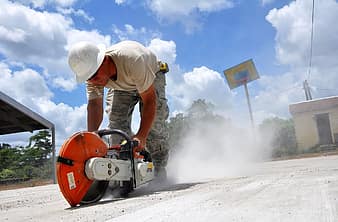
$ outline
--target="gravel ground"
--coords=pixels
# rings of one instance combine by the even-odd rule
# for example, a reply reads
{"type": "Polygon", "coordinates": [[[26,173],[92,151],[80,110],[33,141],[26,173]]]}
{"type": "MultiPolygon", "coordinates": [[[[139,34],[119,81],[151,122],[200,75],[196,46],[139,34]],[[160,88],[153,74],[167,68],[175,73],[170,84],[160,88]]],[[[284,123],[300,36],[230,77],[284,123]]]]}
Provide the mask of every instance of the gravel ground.
{"type": "Polygon", "coordinates": [[[268,162],[253,165],[250,174],[233,177],[229,177],[200,182],[177,184],[168,184],[158,188],[142,187],[133,192],[128,199],[113,199],[108,196],[96,204],[71,208],[60,193],[57,185],[51,185],[4,191],[0,191],[0,215],[1,221],[129,221],[248,221],[298,221],[338,221],[337,209],[338,205],[338,156],[326,156],[322,157],[268,162]]]}

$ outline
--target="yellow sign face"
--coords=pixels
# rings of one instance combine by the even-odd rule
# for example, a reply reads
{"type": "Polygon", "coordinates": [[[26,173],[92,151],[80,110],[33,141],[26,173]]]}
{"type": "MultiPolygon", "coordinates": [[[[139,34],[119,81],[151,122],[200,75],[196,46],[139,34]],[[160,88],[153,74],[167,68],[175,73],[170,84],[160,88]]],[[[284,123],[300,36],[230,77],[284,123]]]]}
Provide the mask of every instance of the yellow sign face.
{"type": "Polygon", "coordinates": [[[229,85],[230,89],[233,89],[237,87],[259,78],[259,76],[256,69],[252,59],[250,59],[240,64],[230,68],[224,71],[224,74],[226,78],[229,85]]]}

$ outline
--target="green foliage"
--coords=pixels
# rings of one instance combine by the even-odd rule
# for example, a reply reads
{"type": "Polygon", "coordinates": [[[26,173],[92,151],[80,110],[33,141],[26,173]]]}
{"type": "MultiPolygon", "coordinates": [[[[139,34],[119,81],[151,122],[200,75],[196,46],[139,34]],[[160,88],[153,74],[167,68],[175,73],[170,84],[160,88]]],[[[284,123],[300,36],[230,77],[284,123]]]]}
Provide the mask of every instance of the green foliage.
{"type": "Polygon", "coordinates": [[[0,152],[0,171],[1,171],[8,168],[10,166],[14,166],[18,164],[18,162],[20,155],[20,150],[16,148],[11,148],[11,146],[7,144],[3,145],[3,143],[0,147],[1,147],[0,152]]]}
{"type": "Polygon", "coordinates": [[[25,147],[12,147],[8,144],[0,144],[0,179],[19,178],[25,179],[38,178],[50,178],[52,174],[52,161],[51,157],[52,149],[51,137],[50,132],[46,130],[42,130],[32,136],[29,140],[29,144],[25,147]]]}
{"type": "Polygon", "coordinates": [[[288,119],[286,120],[276,117],[272,118],[266,119],[260,124],[259,128],[262,138],[266,140],[273,149],[273,157],[279,157],[288,156],[292,155],[297,154],[297,146],[294,126],[293,119],[288,119]]]}
{"type": "Polygon", "coordinates": [[[4,169],[0,171],[0,179],[4,179],[15,178],[16,176],[16,174],[14,170],[8,169],[4,169]]]}

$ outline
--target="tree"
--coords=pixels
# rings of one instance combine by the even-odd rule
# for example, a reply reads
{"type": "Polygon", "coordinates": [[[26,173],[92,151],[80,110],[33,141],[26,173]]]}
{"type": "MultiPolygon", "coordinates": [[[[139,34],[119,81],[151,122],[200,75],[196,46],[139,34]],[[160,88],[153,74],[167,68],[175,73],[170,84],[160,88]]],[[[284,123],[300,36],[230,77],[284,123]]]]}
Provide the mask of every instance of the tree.
{"type": "Polygon", "coordinates": [[[8,144],[0,144],[0,179],[6,179],[15,177],[24,179],[31,178],[49,178],[52,174],[52,162],[51,155],[52,149],[51,136],[48,130],[42,130],[35,134],[30,138],[29,143],[26,147],[19,147],[21,146],[12,147],[8,144]]]}
{"type": "Polygon", "coordinates": [[[30,136],[29,144],[26,148],[25,151],[26,161],[28,161],[31,165],[36,167],[40,166],[46,162],[50,159],[50,155],[52,151],[52,147],[51,138],[50,132],[46,130],[41,130],[43,131],[40,131],[36,134],[31,137],[30,136]]]}
{"type": "Polygon", "coordinates": [[[0,179],[6,179],[13,178],[17,177],[16,172],[14,170],[8,169],[4,169],[0,171],[0,179]]]}
{"type": "Polygon", "coordinates": [[[16,148],[12,148],[9,144],[3,144],[1,145],[0,154],[0,171],[3,171],[1,170],[12,168],[13,165],[16,165],[19,160],[20,151],[16,148]]]}
{"type": "Polygon", "coordinates": [[[215,106],[211,103],[206,102],[204,99],[200,99],[193,101],[193,102],[191,106],[188,110],[188,116],[195,118],[203,118],[207,116],[213,115],[213,112],[212,112],[215,106]]]}
{"type": "Polygon", "coordinates": [[[293,119],[288,119],[286,120],[276,117],[272,118],[266,119],[259,125],[259,130],[263,138],[273,149],[272,157],[279,157],[292,155],[297,153],[297,146],[294,126],[293,119]]]}

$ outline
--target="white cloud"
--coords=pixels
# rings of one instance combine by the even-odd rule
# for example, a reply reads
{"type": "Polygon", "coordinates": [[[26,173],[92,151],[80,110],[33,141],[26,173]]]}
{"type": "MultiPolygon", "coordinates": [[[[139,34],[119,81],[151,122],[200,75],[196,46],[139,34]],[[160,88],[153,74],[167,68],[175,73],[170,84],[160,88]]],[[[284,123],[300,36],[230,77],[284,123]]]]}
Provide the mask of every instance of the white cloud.
{"type": "Polygon", "coordinates": [[[115,2],[117,5],[121,5],[127,2],[127,0],[115,0],[115,2]]]}
{"type": "Polygon", "coordinates": [[[174,0],[170,1],[164,0],[148,0],[147,5],[152,12],[161,20],[172,22],[178,22],[184,25],[187,32],[192,32],[195,30],[200,28],[201,24],[200,17],[199,13],[209,13],[214,12],[233,7],[234,5],[233,0],[197,0],[193,1],[185,0],[174,0]]]}
{"type": "Polygon", "coordinates": [[[66,51],[64,47],[67,43],[67,30],[72,23],[72,21],[60,15],[53,13],[41,12],[35,11],[25,6],[5,1],[1,4],[2,10],[0,12],[0,24],[1,30],[8,31],[7,35],[0,31],[0,51],[9,61],[22,62],[29,64],[36,64],[47,69],[60,72],[64,71],[64,66],[66,51]]]}
{"type": "Polygon", "coordinates": [[[150,30],[144,27],[139,28],[135,28],[135,27],[129,24],[125,24],[123,29],[118,28],[117,26],[113,25],[113,32],[117,38],[118,41],[128,40],[132,40],[146,43],[151,39],[156,38],[160,38],[161,34],[160,32],[156,31],[150,30]]]}
{"type": "Polygon", "coordinates": [[[271,116],[275,115],[283,117],[290,117],[288,109],[289,104],[305,100],[304,90],[302,84],[305,79],[309,80],[313,98],[319,98],[338,94],[338,90],[336,86],[338,79],[338,59],[338,42],[335,40],[338,35],[338,27],[335,25],[338,20],[338,3],[333,0],[320,1],[316,2],[314,26],[313,56],[311,74],[309,75],[308,70],[310,47],[311,21],[312,1],[302,0],[297,0],[279,9],[274,9],[270,11],[266,18],[276,30],[276,57],[279,63],[291,67],[289,72],[279,75],[261,75],[261,77],[257,82],[262,90],[258,92],[253,101],[253,108],[260,121],[266,116],[271,116]]]}
{"type": "MultiPolygon", "coordinates": [[[[73,21],[69,18],[62,15],[45,11],[36,11],[26,6],[8,1],[2,1],[0,15],[0,53],[4,55],[7,61],[11,63],[33,64],[44,69],[44,73],[49,81],[53,84],[53,81],[59,83],[55,86],[67,86],[66,90],[71,90],[71,86],[76,87],[73,83],[73,75],[68,67],[67,58],[67,50],[71,44],[77,41],[86,40],[110,45],[110,37],[101,35],[97,30],[87,31],[81,31],[73,28],[73,21]],[[59,78],[62,78],[70,83],[60,84],[59,78]],[[53,80],[55,77],[57,80],[53,80]]],[[[65,6],[68,1],[61,1],[65,6]]]]}
{"type": "Polygon", "coordinates": [[[270,4],[271,4],[277,0],[260,0],[263,7],[264,6],[270,4]]]}
{"type": "MultiPolygon", "coordinates": [[[[295,66],[306,66],[309,61],[310,48],[312,1],[302,0],[294,1],[280,9],[274,9],[270,11],[266,18],[273,26],[276,30],[276,49],[277,59],[283,64],[295,66]]],[[[337,56],[338,42],[335,40],[338,33],[338,26],[335,24],[338,19],[338,3],[334,0],[327,0],[325,1],[319,1],[315,6],[314,30],[313,57],[314,65],[324,66],[329,65],[338,65],[337,56]]]]}
{"type": "Polygon", "coordinates": [[[214,82],[223,81],[219,73],[213,71],[203,66],[203,67],[198,68],[194,68],[192,72],[185,73],[183,77],[186,84],[192,87],[202,91],[205,90],[210,82],[214,82]]]}
{"type": "Polygon", "coordinates": [[[166,62],[169,64],[175,64],[176,58],[176,45],[174,41],[168,41],[162,40],[158,38],[154,38],[156,39],[152,39],[148,47],[148,48],[156,54],[159,60],[166,62]]]}
{"type": "Polygon", "coordinates": [[[67,8],[57,7],[57,11],[64,15],[73,15],[84,18],[84,20],[91,24],[94,20],[94,18],[90,16],[84,11],[82,9],[76,10],[72,8],[67,8]]]}
{"type": "Polygon", "coordinates": [[[23,57],[30,62],[34,62],[37,56],[46,57],[51,57],[65,53],[63,46],[67,42],[65,37],[66,35],[66,29],[71,23],[71,21],[60,15],[52,13],[38,12],[21,5],[7,2],[1,4],[2,9],[0,12],[0,25],[3,30],[7,30],[11,33],[15,33],[15,38],[9,38],[3,35],[0,36],[1,43],[0,48],[1,52],[10,58],[16,59],[23,57]],[[17,33],[20,33],[20,39],[17,38],[17,33]]]}
{"type": "Polygon", "coordinates": [[[12,72],[7,65],[1,63],[0,70],[0,90],[16,98],[19,102],[23,102],[31,107],[36,106],[35,101],[38,100],[47,100],[51,98],[53,94],[50,92],[41,75],[35,71],[31,69],[24,69],[26,70],[12,72]]]}
{"type": "Polygon", "coordinates": [[[177,16],[183,15],[186,16],[190,14],[196,10],[202,12],[210,12],[219,11],[223,9],[233,7],[234,3],[228,0],[197,0],[193,1],[185,0],[174,0],[170,1],[162,0],[150,0],[146,3],[149,5],[150,9],[154,11],[158,15],[162,17],[177,16]]]}
{"type": "Polygon", "coordinates": [[[160,39],[153,39],[147,48],[151,49],[156,54],[159,59],[168,63],[170,71],[166,74],[167,84],[166,90],[168,99],[169,99],[171,110],[170,109],[171,115],[180,112],[184,112],[191,105],[194,100],[203,99],[216,105],[216,111],[223,112],[226,116],[231,108],[230,103],[232,96],[220,73],[203,66],[195,68],[190,72],[183,71],[176,62],[176,45],[174,41],[167,41],[160,39]]]}
{"type": "Polygon", "coordinates": [[[77,83],[76,83],[75,79],[73,79],[67,80],[61,77],[58,77],[54,79],[53,82],[55,86],[60,87],[60,88],[65,90],[66,91],[71,91],[75,88],[77,83]]]}
{"type": "Polygon", "coordinates": [[[31,6],[34,8],[43,8],[47,6],[48,5],[63,7],[68,7],[73,5],[77,0],[16,0],[16,2],[26,5],[31,6]]]}
{"type": "Polygon", "coordinates": [[[289,72],[278,76],[269,75],[262,75],[260,79],[256,82],[265,90],[258,91],[260,92],[253,98],[252,97],[252,102],[255,108],[256,115],[259,115],[256,121],[261,122],[265,118],[269,116],[278,116],[286,118],[290,116],[288,109],[289,104],[292,102],[303,100],[304,96],[303,92],[302,87],[301,75],[296,75],[298,74],[293,72],[289,72]],[[265,117],[261,114],[266,114],[267,116],[265,117]]]}
{"type": "Polygon", "coordinates": [[[226,114],[231,108],[230,102],[231,104],[232,97],[227,85],[225,84],[224,80],[221,76],[221,74],[206,67],[202,66],[202,67],[195,68],[190,72],[184,73],[177,77],[175,81],[171,81],[173,80],[169,73],[168,78],[168,90],[171,101],[175,109],[182,110],[187,110],[192,103],[194,101],[198,99],[204,99],[209,102],[213,103],[216,107],[216,111],[226,114]]]}
{"type": "Polygon", "coordinates": [[[77,0],[50,0],[49,2],[53,3],[59,6],[68,7],[74,4],[77,0]]]}
{"type": "MultiPolygon", "coordinates": [[[[56,142],[59,147],[65,139],[75,132],[86,129],[86,104],[78,107],[72,107],[63,103],[56,104],[52,102],[53,94],[49,89],[42,75],[31,69],[26,69],[12,72],[6,64],[0,62],[0,91],[1,91],[29,108],[43,117],[55,124],[56,132],[56,142]]],[[[13,141],[18,142],[17,137],[16,136],[4,138],[9,142],[13,141]]],[[[22,139],[27,141],[27,138],[22,137],[22,139]]]]}

